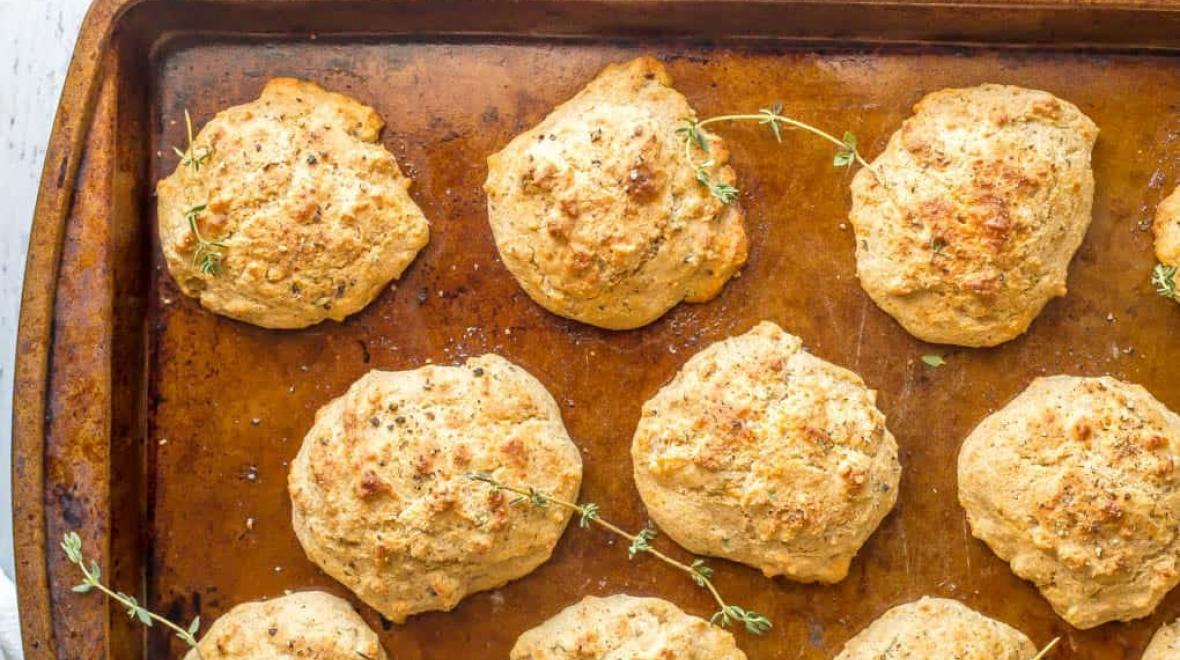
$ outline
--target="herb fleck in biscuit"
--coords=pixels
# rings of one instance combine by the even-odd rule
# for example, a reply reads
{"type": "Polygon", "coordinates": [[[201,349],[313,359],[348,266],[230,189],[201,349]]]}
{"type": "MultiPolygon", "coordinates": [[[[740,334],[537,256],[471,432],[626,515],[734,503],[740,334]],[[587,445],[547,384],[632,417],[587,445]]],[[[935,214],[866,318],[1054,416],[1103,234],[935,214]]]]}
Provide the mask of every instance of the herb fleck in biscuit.
{"type": "Polygon", "coordinates": [[[1004,408],[983,420],[963,443],[958,462],[959,497],[975,536],[988,544],[1021,577],[1035,583],[1059,615],[1076,628],[1090,628],[1109,621],[1125,621],[1149,615],[1163,597],[1180,579],[1180,484],[1177,473],[1180,445],[1180,419],[1141,387],[1109,378],[1058,376],[1038,379],[1004,408]]]}
{"type": "Polygon", "coordinates": [[[923,98],[872,166],[857,173],[852,184],[853,203],[850,218],[855,231],[858,277],[869,296],[913,335],[926,341],[969,346],[992,346],[1022,335],[1050,298],[1066,294],[1066,270],[1091,221],[1093,178],[1089,157],[1098,132],[1094,123],[1073,105],[1044,92],[1003,85],[984,85],[972,88],[940,90],[923,98]]]}
{"type": "Polygon", "coordinates": [[[295,532],[309,558],[392,621],[400,623],[416,612],[451,609],[468,593],[494,588],[528,573],[548,559],[570,516],[562,507],[513,506],[513,496],[469,479],[468,473],[487,471],[504,484],[526,484],[565,500],[576,500],[581,477],[581,458],[564,427],[556,403],[537,379],[497,355],[484,355],[459,366],[430,366],[402,372],[372,371],[352,385],[344,395],[323,406],[291,467],[289,482],[295,532]]]}
{"type": "MultiPolygon", "coordinates": [[[[722,204],[698,181],[676,130],[695,114],[658,61],[645,57],[607,67],[584,89],[488,160],[487,192],[489,221],[503,262],[531,298],[555,314],[609,329],[635,328],[651,322],[681,301],[702,302],[712,299],[746,259],[747,247],[740,206],[722,204]]],[[[734,176],[723,141],[708,134],[710,166],[705,168],[713,182],[733,184],[734,176]]]]}
{"type": "Polygon", "coordinates": [[[767,576],[784,575],[799,581],[836,582],[846,577],[852,558],[896,502],[900,471],[897,445],[875,403],[875,395],[856,374],[806,353],[799,339],[766,321],[744,334],[714,344],[690,358],[675,378],[646,403],[631,446],[636,484],[650,516],[669,536],[694,553],[724,557],[760,568],[767,576]]]}
{"type": "Polygon", "coordinates": [[[222,111],[203,128],[173,174],[157,184],[160,241],[168,267],[181,290],[211,311],[267,328],[302,328],[326,319],[341,320],[366,306],[390,281],[398,277],[428,240],[428,223],[406,191],[410,183],[377,139],[383,123],[376,111],[348,97],[326,91],[312,83],[288,79],[270,80],[258,100],[222,111]]]}
{"type": "Polygon", "coordinates": [[[563,610],[551,619],[521,635],[510,653],[510,660],[745,660],[746,655],[738,649],[732,634],[701,619],[687,614],[674,605],[662,599],[616,595],[604,598],[589,597],[563,610]]]}
{"type": "Polygon", "coordinates": [[[1030,660],[1038,650],[1023,633],[1003,623],[985,616],[955,600],[925,597],[919,600],[892,608],[850,640],[834,660],[878,660],[896,658],[902,660],[1030,660]]]}
{"type": "Polygon", "coordinates": [[[1157,630],[1140,660],[1175,660],[1180,657],[1180,619],[1161,627],[1157,630]]]}
{"type": "Polygon", "coordinates": [[[376,635],[345,600],[323,592],[311,591],[295,593],[274,599],[240,604],[218,619],[201,639],[196,649],[189,651],[184,660],[285,660],[306,659],[329,660],[384,660],[388,657],[382,648],[376,635]]]}

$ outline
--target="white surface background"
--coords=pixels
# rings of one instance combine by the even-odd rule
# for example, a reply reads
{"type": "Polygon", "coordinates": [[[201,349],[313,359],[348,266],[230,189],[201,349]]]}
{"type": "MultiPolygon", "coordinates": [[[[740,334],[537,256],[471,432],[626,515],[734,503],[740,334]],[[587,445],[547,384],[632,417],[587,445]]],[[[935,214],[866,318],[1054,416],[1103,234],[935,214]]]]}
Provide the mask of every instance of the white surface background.
{"type": "MultiPolygon", "coordinates": [[[[0,0],[0,570],[11,578],[14,569],[11,504],[11,403],[16,331],[29,229],[46,145],[70,55],[89,0],[0,0]]],[[[8,584],[0,579],[0,658],[15,660],[20,655],[13,645],[17,627],[12,591],[5,590],[8,584]]]]}
{"type": "Polygon", "coordinates": [[[8,577],[13,574],[11,495],[11,402],[16,330],[29,229],[47,140],[74,42],[89,0],[0,0],[0,568],[8,577]]]}

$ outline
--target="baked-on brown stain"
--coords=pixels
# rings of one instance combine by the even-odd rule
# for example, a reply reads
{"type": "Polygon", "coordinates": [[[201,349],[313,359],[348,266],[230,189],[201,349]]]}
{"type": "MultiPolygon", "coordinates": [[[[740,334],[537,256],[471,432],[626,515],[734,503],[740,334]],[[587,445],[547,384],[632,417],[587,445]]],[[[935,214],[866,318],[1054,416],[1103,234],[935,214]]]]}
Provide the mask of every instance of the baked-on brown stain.
{"type": "MultiPolygon", "coordinates": [[[[737,633],[751,658],[825,658],[888,607],[926,595],[954,597],[1029,634],[1039,645],[1062,634],[1061,658],[1137,658],[1156,626],[1180,614],[1180,593],[1173,593],[1149,620],[1071,631],[1036,592],[970,536],[955,495],[956,449],[973,425],[1043,373],[1109,374],[1143,385],[1172,409],[1180,409],[1179,307],[1155,297],[1149,285],[1152,210],[1180,175],[1180,6],[1168,3],[1027,4],[953,10],[933,5],[609,1],[493,3],[453,0],[423,3],[311,0],[208,1],[100,0],[83,33],[51,144],[32,241],[21,326],[14,430],[17,552],[25,642],[30,658],[175,657],[184,649],[159,627],[143,633],[96,596],[70,593],[77,576],[56,545],[63,532],[76,527],[117,586],[134,592],[142,569],[148,605],[185,622],[199,611],[206,623],[239,602],[312,586],[346,593],[305,559],[291,529],[285,472],[317,410],[370,368],[402,369],[494,351],[527,368],[553,392],[585,461],[584,493],[612,520],[637,530],[646,520],[631,481],[629,442],[642,404],[699,348],[769,318],[800,337],[817,355],[858,372],[878,391],[904,465],[899,503],[837,586],[802,586],[715,559],[717,583],[732,602],[766,613],[777,626],[764,638],[737,633]],[[749,214],[750,262],[708,305],[681,305],[650,326],[630,332],[602,331],[552,316],[527,299],[498,261],[486,222],[483,197],[484,159],[586,83],[604,64],[644,53],[659,55],[700,115],[756,109],[781,99],[786,111],[832,131],[855,130],[866,155],[875,156],[921,95],[943,87],[1000,82],[1045,89],[1079,105],[1103,129],[1094,154],[1097,185],[1093,225],[1071,268],[1068,297],[1051,302],[1027,335],[989,351],[931,347],[913,339],[869,301],[855,281],[846,174],[831,167],[831,147],[792,131],[779,146],[762,126],[722,126],[749,214]],[[308,78],[374,106],[389,123],[382,140],[416,182],[411,192],[432,222],[432,241],[399,282],[349,321],[292,332],[268,331],[214,316],[180,294],[160,262],[150,189],[176,163],[170,146],[183,144],[183,108],[201,125],[221,108],[255,98],[265,81],[280,74],[308,78]],[[947,365],[934,370],[917,359],[928,352],[946,355],[947,365]],[[977,45],[915,45],[933,40],[977,45]]],[[[380,633],[396,658],[503,658],[517,635],[589,593],[659,595],[700,616],[713,612],[709,597],[682,575],[650,559],[627,560],[624,547],[600,531],[570,527],[549,564],[498,592],[473,595],[452,612],[422,615],[380,633]]]]}

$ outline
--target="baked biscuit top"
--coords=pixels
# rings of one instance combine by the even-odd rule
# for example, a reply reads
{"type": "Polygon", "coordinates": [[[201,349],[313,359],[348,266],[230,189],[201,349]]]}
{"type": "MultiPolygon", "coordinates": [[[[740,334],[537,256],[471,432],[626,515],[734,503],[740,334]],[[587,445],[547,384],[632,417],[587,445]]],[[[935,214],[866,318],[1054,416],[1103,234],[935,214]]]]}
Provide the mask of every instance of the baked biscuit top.
{"type": "Polygon", "coordinates": [[[294,593],[277,598],[240,604],[218,618],[201,638],[196,648],[188,652],[184,660],[356,660],[364,658],[384,660],[388,657],[379,642],[377,635],[353,609],[347,601],[325,592],[308,591],[294,593]]]}
{"type": "Polygon", "coordinates": [[[661,599],[616,595],[603,598],[590,596],[565,609],[547,621],[521,635],[508,657],[512,660],[746,660],[746,655],[738,649],[731,633],[698,617],[687,614],[671,603],[661,599]]]}
{"type": "Polygon", "coordinates": [[[1030,660],[1038,651],[1026,635],[1002,622],[986,617],[956,600],[925,597],[919,600],[892,608],[851,639],[834,660],[1016,660],[1030,660]]]}
{"type": "Polygon", "coordinates": [[[570,517],[568,510],[514,505],[515,496],[472,480],[470,474],[484,472],[513,487],[533,487],[566,501],[576,500],[581,478],[582,461],[562,422],[557,404],[537,379],[505,359],[491,354],[467,360],[462,366],[431,366],[400,372],[373,371],[356,381],[346,393],[321,408],[292,465],[288,480],[294,530],[309,558],[388,618],[399,623],[416,612],[451,609],[469,593],[494,588],[526,574],[549,558],[570,517]]]}
{"type": "MultiPolygon", "coordinates": [[[[739,204],[725,205],[698,181],[677,131],[694,112],[658,61],[644,56],[625,64],[610,65],[574,97],[488,159],[487,195],[489,219],[502,260],[532,299],[556,314],[613,330],[646,325],[681,301],[702,302],[713,298],[746,258],[746,238],[739,204]]],[[[716,182],[733,183],[734,176],[723,141],[709,135],[709,153],[696,155],[713,163],[705,169],[716,182]]]]}
{"type": "Polygon", "coordinates": [[[1035,583],[1060,615],[1077,628],[1088,628],[1110,621],[1145,617],[1180,579],[1180,475],[1176,470],[1180,452],[1180,419],[1141,387],[1110,378],[1057,376],[1037,379],[1009,404],[983,421],[964,441],[958,462],[959,494],[974,535],[987,543],[1020,576],[1035,583]]]}
{"type": "Polygon", "coordinates": [[[377,140],[383,124],[376,111],[347,96],[326,91],[313,83],[282,78],[269,81],[258,100],[222,111],[196,135],[188,157],[183,157],[172,175],[157,184],[160,242],[170,271],[182,291],[215,312],[267,328],[300,328],[328,319],[340,320],[366,306],[390,281],[398,277],[428,240],[429,224],[406,190],[411,182],[403,176],[393,156],[377,140]]]}
{"type": "Polygon", "coordinates": [[[1066,270],[1090,223],[1094,182],[1089,157],[1099,129],[1073,105],[1043,91],[991,84],[971,88],[942,90],[923,97],[871,167],[858,172],[852,184],[853,206],[849,217],[856,234],[857,275],[869,296],[912,334],[925,341],[973,346],[993,346],[1022,334],[1049,299],[1066,294],[1066,270]]]}

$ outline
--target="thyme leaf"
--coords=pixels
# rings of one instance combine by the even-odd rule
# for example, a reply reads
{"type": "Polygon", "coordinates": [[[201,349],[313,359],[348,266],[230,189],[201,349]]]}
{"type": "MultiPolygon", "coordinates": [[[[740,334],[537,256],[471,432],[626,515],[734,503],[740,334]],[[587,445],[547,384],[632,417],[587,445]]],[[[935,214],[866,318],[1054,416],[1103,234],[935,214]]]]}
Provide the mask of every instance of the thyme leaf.
{"type": "Polygon", "coordinates": [[[628,558],[633,559],[638,554],[642,552],[648,552],[652,549],[650,543],[657,536],[657,532],[650,524],[634,536],[628,550],[628,558]]]}
{"type": "Polygon", "coordinates": [[[703,152],[708,153],[710,149],[708,140],[704,133],[700,130],[700,123],[696,118],[689,117],[684,119],[685,126],[676,129],[676,133],[682,137],[683,141],[687,144],[693,144],[703,152]]]}
{"type": "Polygon", "coordinates": [[[922,355],[920,359],[923,363],[930,367],[935,368],[940,367],[946,364],[945,360],[942,356],[935,354],[922,355]]]}
{"type": "Polygon", "coordinates": [[[1174,266],[1169,266],[1162,264],[1157,264],[1152,271],[1151,282],[1155,289],[1157,294],[1168,299],[1176,299],[1177,295],[1177,291],[1175,277],[1178,269],[1174,266]]]}
{"type": "Polygon", "coordinates": [[[723,607],[711,617],[710,622],[721,627],[728,627],[736,623],[742,623],[748,632],[757,635],[761,635],[768,631],[772,626],[771,622],[765,617],[755,612],[745,610],[737,606],[729,605],[723,607]]]}

